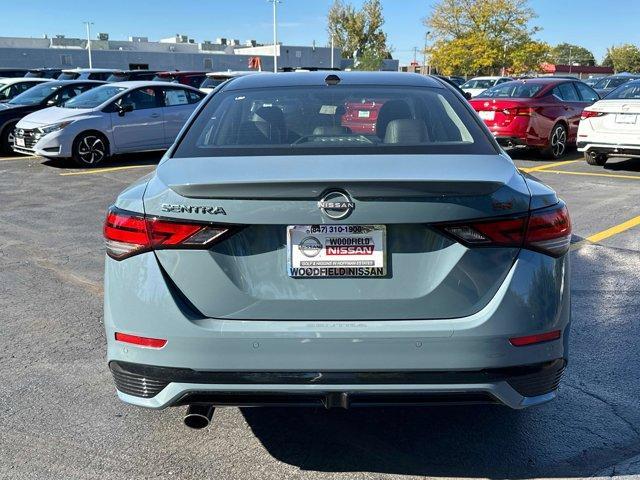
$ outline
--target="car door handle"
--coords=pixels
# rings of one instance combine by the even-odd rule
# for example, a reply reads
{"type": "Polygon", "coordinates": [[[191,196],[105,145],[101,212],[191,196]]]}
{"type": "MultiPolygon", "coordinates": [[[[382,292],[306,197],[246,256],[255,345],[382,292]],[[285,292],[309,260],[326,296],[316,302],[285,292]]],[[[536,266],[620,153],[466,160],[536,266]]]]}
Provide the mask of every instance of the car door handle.
{"type": "Polygon", "coordinates": [[[152,113],[151,116],[153,118],[157,118],[161,115],[157,113],[152,113]]]}

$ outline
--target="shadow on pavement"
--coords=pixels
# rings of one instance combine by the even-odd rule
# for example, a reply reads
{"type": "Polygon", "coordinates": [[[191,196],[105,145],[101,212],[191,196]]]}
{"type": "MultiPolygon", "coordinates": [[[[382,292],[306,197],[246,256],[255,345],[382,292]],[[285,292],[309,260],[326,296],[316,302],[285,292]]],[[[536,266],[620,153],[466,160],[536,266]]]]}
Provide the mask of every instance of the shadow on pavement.
{"type": "MultiPolygon", "coordinates": [[[[95,167],[96,169],[103,168],[108,168],[124,166],[149,165],[156,165],[160,160],[162,158],[163,152],[143,152],[141,153],[118,155],[111,158],[107,161],[101,163],[95,167]]],[[[64,169],[78,169],[80,168],[70,160],[66,159],[43,159],[42,164],[53,168],[64,169]]]]}
{"type": "MultiPolygon", "coordinates": [[[[572,253],[573,282],[572,286],[573,320],[570,341],[570,362],[557,399],[548,404],[521,411],[498,406],[474,406],[419,408],[373,408],[342,411],[295,408],[241,409],[246,422],[271,455],[281,461],[307,471],[337,472],[369,472],[404,475],[502,479],[513,478],[559,478],[591,476],[640,453],[640,410],[637,399],[640,395],[640,358],[637,354],[637,340],[640,336],[640,280],[629,284],[630,279],[640,279],[637,269],[640,254],[621,254],[614,249],[597,246],[588,246],[572,253]]],[[[624,474],[640,474],[640,462],[630,464],[624,474]]]]}
{"type": "Polygon", "coordinates": [[[613,158],[608,160],[604,167],[604,170],[615,171],[640,172],[640,159],[634,158],[613,158]]]}

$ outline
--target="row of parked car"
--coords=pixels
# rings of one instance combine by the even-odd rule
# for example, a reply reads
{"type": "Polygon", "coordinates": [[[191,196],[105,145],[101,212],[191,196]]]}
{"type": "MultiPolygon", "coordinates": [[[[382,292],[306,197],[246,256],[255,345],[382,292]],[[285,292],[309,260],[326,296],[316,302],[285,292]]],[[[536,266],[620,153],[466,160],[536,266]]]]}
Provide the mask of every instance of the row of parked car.
{"type": "MultiPolygon", "coordinates": [[[[565,155],[568,145],[576,145],[589,164],[603,166],[609,157],[640,157],[640,77],[625,76],[625,81],[611,91],[601,93],[580,80],[569,78],[546,77],[518,80],[496,79],[496,84],[473,97],[470,103],[493,134],[499,143],[507,147],[523,146],[539,149],[544,155],[556,159],[565,155]]],[[[608,85],[612,83],[612,77],[607,77],[608,85]]]]}

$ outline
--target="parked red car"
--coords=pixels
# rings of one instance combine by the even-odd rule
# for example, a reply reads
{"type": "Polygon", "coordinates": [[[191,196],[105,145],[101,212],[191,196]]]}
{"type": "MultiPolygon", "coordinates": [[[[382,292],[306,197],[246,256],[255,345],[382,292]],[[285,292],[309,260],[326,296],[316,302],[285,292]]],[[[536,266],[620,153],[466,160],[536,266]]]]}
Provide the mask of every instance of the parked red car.
{"type": "Polygon", "coordinates": [[[577,80],[546,77],[506,82],[493,87],[472,99],[470,103],[494,135],[499,143],[507,147],[526,146],[539,149],[547,156],[558,159],[565,154],[568,145],[576,143],[578,125],[583,109],[591,105],[601,97],[594,90],[582,82],[577,80]]]}
{"type": "Polygon", "coordinates": [[[158,72],[153,80],[158,81],[164,81],[178,83],[194,87],[195,88],[199,88],[202,83],[206,78],[206,71],[166,71],[166,72],[158,72]]]}

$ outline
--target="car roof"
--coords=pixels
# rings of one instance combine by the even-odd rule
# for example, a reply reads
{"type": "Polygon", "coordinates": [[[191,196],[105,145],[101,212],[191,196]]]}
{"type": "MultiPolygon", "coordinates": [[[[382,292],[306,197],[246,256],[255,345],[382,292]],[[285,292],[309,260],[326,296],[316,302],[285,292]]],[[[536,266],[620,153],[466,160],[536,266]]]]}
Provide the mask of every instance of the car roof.
{"type": "Polygon", "coordinates": [[[77,68],[73,69],[66,69],[62,70],[62,72],[67,73],[93,73],[116,72],[120,70],[116,69],[96,68],[95,68],[77,68]]]}
{"type": "Polygon", "coordinates": [[[158,73],[158,71],[157,70],[143,69],[135,69],[131,70],[116,70],[112,72],[115,74],[122,74],[141,73],[158,73]]]}
{"type": "Polygon", "coordinates": [[[58,85],[81,84],[95,84],[96,86],[108,84],[108,82],[95,80],[50,80],[50,84],[54,85],[58,85]]]}
{"type": "Polygon", "coordinates": [[[327,77],[336,77],[340,79],[339,85],[373,85],[378,86],[382,85],[395,86],[417,86],[439,88],[444,88],[440,81],[431,77],[414,73],[396,72],[339,72],[318,71],[297,73],[293,72],[275,73],[266,73],[259,75],[246,75],[234,78],[222,87],[225,91],[249,88],[300,86],[325,86],[327,77]]]}
{"type": "Polygon", "coordinates": [[[500,76],[478,76],[470,79],[471,80],[492,80],[504,78],[510,78],[512,77],[500,76]]]}
{"type": "Polygon", "coordinates": [[[8,78],[0,78],[0,82],[5,85],[9,85],[11,84],[27,82],[34,83],[38,83],[51,82],[53,79],[47,79],[32,77],[10,77],[8,78]]]}
{"type": "Polygon", "coordinates": [[[231,78],[231,77],[242,76],[251,74],[262,73],[267,73],[269,72],[255,71],[231,71],[227,70],[229,71],[210,72],[205,75],[208,77],[227,76],[231,78]]]}
{"type": "MultiPolygon", "coordinates": [[[[124,87],[130,89],[134,88],[159,86],[160,87],[169,87],[176,88],[174,87],[190,89],[195,91],[199,91],[194,88],[187,85],[181,84],[168,83],[163,81],[141,80],[134,80],[132,81],[128,81],[118,82],[112,85],[120,87],[124,87]]],[[[105,81],[100,83],[106,83],[105,81]]]]}
{"type": "Polygon", "coordinates": [[[537,84],[544,84],[559,83],[577,81],[581,81],[577,78],[555,77],[550,76],[548,77],[540,77],[521,79],[512,80],[512,82],[532,83],[537,84]]]}
{"type": "Polygon", "coordinates": [[[188,71],[184,70],[186,71],[161,71],[157,72],[158,77],[159,76],[180,75],[202,75],[208,73],[205,71],[188,71]]]}

